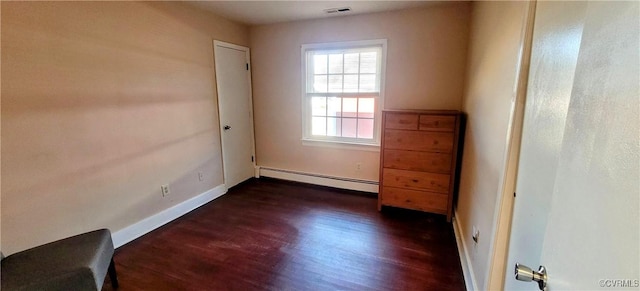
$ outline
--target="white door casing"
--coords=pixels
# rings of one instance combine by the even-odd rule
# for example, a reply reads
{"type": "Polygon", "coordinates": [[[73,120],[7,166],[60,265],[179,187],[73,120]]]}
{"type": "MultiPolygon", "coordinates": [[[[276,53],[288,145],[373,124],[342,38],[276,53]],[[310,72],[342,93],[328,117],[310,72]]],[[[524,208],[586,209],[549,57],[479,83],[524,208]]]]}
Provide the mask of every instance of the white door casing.
{"type": "Polygon", "coordinates": [[[640,275],[640,220],[639,216],[640,176],[639,114],[640,76],[639,2],[537,2],[530,70],[527,93],[510,240],[504,290],[537,290],[536,284],[516,281],[513,277],[513,267],[517,261],[534,269],[543,264],[549,275],[549,290],[590,290],[627,284],[637,288],[640,275]]]}
{"type": "Polygon", "coordinates": [[[224,182],[227,189],[254,176],[255,168],[255,151],[251,89],[250,56],[249,48],[214,40],[214,52],[217,87],[223,162],[224,182]]]}

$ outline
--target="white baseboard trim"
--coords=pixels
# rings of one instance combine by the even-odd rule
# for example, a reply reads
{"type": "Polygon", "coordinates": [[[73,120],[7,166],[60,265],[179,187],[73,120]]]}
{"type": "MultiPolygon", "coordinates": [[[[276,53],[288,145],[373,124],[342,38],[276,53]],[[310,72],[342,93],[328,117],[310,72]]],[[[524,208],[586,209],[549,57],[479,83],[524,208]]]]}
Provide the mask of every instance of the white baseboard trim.
{"type": "Polygon", "coordinates": [[[376,181],[347,178],[331,176],[309,173],[265,167],[259,167],[259,176],[300,182],[318,185],[338,188],[352,190],[374,193],[378,193],[378,182],[376,181]]]}
{"type": "Polygon", "coordinates": [[[205,192],[174,206],[164,210],[117,231],[112,234],[113,243],[115,248],[117,248],[172,221],[209,202],[225,194],[227,191],[226,185],[222,184],[205,192]]]}
{"type": "Polygon", "coordinates": [[[454,220],[453,227],[460,259],[462,267],[466,290],[471,291],[475,290],[479,290],[476,282],[472,264],[471,263],[469,254],[468,249],[463,238],[461,230],[462,229],[457,218],[457,211],[454,215],[454,220]]]}

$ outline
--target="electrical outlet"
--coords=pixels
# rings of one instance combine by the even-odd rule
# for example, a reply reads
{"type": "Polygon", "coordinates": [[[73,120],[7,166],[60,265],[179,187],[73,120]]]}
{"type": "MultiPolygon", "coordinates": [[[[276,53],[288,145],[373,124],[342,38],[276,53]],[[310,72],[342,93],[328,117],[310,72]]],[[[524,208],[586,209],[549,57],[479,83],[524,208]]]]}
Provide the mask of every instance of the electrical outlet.
{"type": "Polygon", "coordinates": [[[362,169],[362,164],[360,163],[356,163],[356,170],[359,171],[362,169]]]}
{"type": "Polygon", "coordinates": [[[472,238],[475,244],[477,244],[479,239],[479,235],[480,233],[476,226],[473,226],[472,231],[472,238]]]}
{"type": "Polygon", "coordinates": [[[169,185],[162,185],[161,188],[161,192],[163,196],[164,197],[170,194],[170,192],[169,185]]]}
{"type": "Polygon", "coordinates": [[[198,172],[198,179],[199,181],[203,181],[203,173],[202,172],[198,172]]]}

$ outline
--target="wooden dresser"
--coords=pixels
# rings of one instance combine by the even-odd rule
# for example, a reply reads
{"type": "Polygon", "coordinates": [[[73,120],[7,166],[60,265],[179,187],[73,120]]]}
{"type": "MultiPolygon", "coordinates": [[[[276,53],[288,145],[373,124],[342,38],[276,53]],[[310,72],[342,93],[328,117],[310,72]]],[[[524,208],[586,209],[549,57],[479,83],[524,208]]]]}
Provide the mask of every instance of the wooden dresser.
{"type": "Polygon", "coordinates": [[[461,115],[460,111],[438,110],[384,110],[382,122],[383,126],[382,136],[378,206],[379,211],[384,206],[392,206],[447,215],[447,221],[451,221],[453,202],[454,186],[456,179],[456,171],[461,115]]]}

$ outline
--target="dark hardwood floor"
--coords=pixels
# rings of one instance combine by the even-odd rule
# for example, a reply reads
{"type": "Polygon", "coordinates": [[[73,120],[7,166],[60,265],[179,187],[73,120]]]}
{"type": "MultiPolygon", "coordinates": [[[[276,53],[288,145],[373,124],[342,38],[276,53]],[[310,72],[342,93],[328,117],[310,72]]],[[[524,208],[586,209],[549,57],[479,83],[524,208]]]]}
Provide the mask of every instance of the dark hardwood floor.
{"type": "MultiPolygon", "coordinates": [[[[115,258],[120,286],[119,290],[464,290],[464,283],[452,227],[443,216],[389,208],[378,213],[376,197],[368,194],[270,179],[261,178],[250,180],[233,188],[225,195],[158,229],[116,250],[115,258]]],[[[103,290],[112,290],[107,278],[103,290]]]]}

